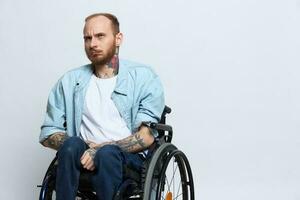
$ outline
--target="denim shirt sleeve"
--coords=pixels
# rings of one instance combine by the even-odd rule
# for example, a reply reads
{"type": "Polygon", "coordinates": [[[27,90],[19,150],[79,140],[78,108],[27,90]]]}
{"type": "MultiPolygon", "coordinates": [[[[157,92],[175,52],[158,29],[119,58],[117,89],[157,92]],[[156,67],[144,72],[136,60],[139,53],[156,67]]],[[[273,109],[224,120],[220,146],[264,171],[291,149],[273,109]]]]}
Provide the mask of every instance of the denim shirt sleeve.
{"type": "Polygon", "coordinates": [[[52,89],[49,95],[48,100],[46,113],[45,117],[44,122],[41,127],[41,131],[39,139],[40,142],[42,142],[54,133],[59,132],[66,132],[66,127],[65,129],[66,124],[65,107],[65,98],[62,85],[62,81],[60,80],[52,89]]]}
{"type": "MultiPolygon", "coordinates": [[[[160,80],[158,76],[154,73],[150,75],[151,78],[146,78],[147,81],[144,83],[141,89],[140,99],[139,106],[134,124],[133,125],[133,131],[137,131],[140,126],[141,126],[142,122],[155,122],[155,123],[159,122],[165,105],[163,88],[160,80]]],[[[152,132],[154,136],[157,136],[157,132],[153,130],[152,132]]],[[[148,76],[149,77],[149,73],[148,76]]]]}

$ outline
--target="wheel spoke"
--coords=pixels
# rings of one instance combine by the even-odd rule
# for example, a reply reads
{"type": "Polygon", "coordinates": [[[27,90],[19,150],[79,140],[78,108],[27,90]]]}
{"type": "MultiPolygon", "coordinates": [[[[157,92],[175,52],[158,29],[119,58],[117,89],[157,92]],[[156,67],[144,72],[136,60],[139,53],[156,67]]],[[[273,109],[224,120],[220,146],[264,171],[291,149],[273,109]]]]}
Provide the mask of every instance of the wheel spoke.
{"type": "Polygon", "coordinates": [[[175,197],[174,200],[180,197],[181,195],[182,197],[182,193],[181,193],[175,197]]]}
{"type": "Polygon", "coordinates": [[[172,190],[170,189],[171,187],[171,182],[170,184],[167,177],[165,177],[165,179],[167,183],[168,191],[172,190]]]}
{"type": "Polygon", "coordinates": [[[171,182],[174,180],[173,185],[173,194],[175,194],[174,191],[175,193],[175,188],[174,181],[175,183],[175,178],[173,177],[175,177],[174,173],[175,175],[174,171],[175,159],[174,158],[172,159],[173,163],[173,176],[171,182]]]}
{"type": "MultiPolygon", "coordinates": [[[[178,194],[180,190],[182,182],[181,183],[182,179],[179,183],[178,188],[178,190],[176,194],[176,197],[178,197],[178,194]]],[[[181,194],[182,194],[182,193],[181,192],[181,194]]]]}
{"type": "MultiPolygon", "coordinates": [[[[175,173],[173,168],[173,173],[170,185],[173,181],[178,168],[178,164],[177,166],[176,164],[175,173]]],[[[174,162],[173,161],[173,163],[174,163],[174,162]]]]}

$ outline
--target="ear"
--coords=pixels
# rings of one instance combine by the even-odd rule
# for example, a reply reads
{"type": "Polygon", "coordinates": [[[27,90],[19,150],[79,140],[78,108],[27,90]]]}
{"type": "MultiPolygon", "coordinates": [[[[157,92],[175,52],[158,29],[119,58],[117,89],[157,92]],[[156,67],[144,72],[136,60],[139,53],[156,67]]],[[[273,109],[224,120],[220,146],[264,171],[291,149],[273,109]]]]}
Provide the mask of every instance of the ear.
{"type": "Polygon", "coordinates": [[[116,38],[116,45],[117,47],[121,46],[121,44],[123,40],[123,34],[121,33],[119,33],[117,34],[115,40],[116,38]]]}

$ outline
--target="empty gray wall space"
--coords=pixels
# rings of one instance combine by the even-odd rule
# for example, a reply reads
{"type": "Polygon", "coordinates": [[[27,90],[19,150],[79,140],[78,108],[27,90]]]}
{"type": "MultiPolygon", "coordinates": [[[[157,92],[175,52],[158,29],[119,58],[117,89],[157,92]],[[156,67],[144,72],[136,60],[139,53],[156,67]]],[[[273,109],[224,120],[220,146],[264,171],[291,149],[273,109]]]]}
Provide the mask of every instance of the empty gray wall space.
{"type": "Polygon", "coordinates": [[[0,117],[1,129],[0,199],[23,199],[27,200],[38,199],[39,191],[36,185],[41,184],[44,174],[55,152],[41,146],[38,142],[40,126],[43,121],[49,91],[58,79],[68,70],[89,63],[84,52],[82,31],[85,16],[97,12],[111,12],[118,16],[125,37],[120,52],[120,57],[151,65],[159,75],[164,85],[167,104],[174,110],[168,118],[168,124],[172,125],[174,130],[174,144],[187,154],[194,174],[196,200],[300,200],[300,194],[300,36],[300,0],[163,0],[109,0],[46,1],[32,0],[23,1],[11,0],[0,0],[0,117]]]}

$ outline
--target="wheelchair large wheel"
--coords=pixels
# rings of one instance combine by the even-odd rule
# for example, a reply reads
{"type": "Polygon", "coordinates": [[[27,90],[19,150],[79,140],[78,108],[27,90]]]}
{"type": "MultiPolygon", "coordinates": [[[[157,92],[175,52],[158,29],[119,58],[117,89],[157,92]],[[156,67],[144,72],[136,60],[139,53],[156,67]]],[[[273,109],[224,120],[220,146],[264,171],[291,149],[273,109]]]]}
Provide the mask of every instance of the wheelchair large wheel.
{"type": "Polygon", "coordinates": [[[144,186],[143,200],[171,200],[175,199],[186,200],[194,200],[194,187],[191,169],[187,158],[184,153],[177,149],[173,144],[169,143],[163,143],[157,150],[154,154],[152,158],[148,168],[144,186]]]}
{"type": "Polygon", "coordinates": [[[43,184],[42,182],[40,193],[39,200],[49,200],[56,199],[55,196],[55,180],[56,166],[57,158],[55,157],[52,161],[48,168],[43,180],[43,184]]]}
{"type": "MultiPolygon", "coordinates": [[[[39,200],[56,200],[56,193],[55,188],[56,174],[57,162],[57,158],[55,157],[51,163],[46,173],[42,184],[41,187],[40,193],[39,200]]],[[[88,190],[84,191],[79,190],[77,191],[76,200],[96,200],[96,196],[92,191],[88,190]]]]}
{"type": "Polygon", "coordinates": [[[56,198],[55,190],[54,189],[55,185],[54,180],[51,180],[51,177],[46,178],[49,180],[44,180],[47,182],[44,182],[43,187],[40,193],[40,200],[55,200],[56,198]]]}

